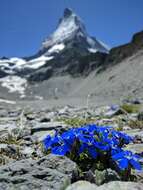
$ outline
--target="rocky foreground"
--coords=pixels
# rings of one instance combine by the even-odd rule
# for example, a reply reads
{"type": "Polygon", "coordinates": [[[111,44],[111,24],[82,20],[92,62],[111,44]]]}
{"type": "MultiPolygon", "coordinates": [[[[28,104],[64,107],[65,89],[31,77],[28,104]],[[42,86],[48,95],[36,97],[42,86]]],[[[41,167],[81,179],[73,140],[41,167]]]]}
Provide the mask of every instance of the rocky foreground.
{"type": "Polygon", "coordinates": [[[122,181],[117,172],[109,168],[105,170],[89,170],[82,173],[81,172],[76,164],[67,157],[57,156],[51,154],[47,154],[44,149],[42,143],[43,139],[49,134],[51,135],[55,133],[55,131],[62,132],[74,127],[77,127],[89,123],[94,123],[101,126],[104,125],[112,126],[117,130],[123,131],[128,134],[134,137],[134,142],[126,146],[126,148],[143,157],[143,119],[142,104],[127,104],[129,105],[117,106],[107,106],[95,108],[79,108],[67,106],[59,109],[49,109],[37,110],[30,108],[20,109],[22,108],[5,108],[5,106],[0,106],[0,190],[79,190],[115,190],[143,190],[143,173],[141,172],[132,171],[133,180],[129,181],[122,181]]]}

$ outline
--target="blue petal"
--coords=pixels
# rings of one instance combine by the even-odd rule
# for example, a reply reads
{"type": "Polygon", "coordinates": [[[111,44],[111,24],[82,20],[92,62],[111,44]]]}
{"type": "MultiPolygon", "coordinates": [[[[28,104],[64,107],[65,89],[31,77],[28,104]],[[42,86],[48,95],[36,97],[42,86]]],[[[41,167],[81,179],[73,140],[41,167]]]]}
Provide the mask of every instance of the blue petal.
{"type": "Polygon", "coordinates": [[[49,134],[43,141],[44,146],[47,151],[48,149],[51,145],[51,138],[49,134]]]}
{"type": "Polygon", "coordinates": [[[112,157],[115,161],[116,160],[123,158],[124,154],[124,152],[120,152],[114,155],[112,155],[112,157]]]}
{"type": "Polygon", "coordinates": [[[109,146],[107,145],[105,145],[99,142],[94,142],[94,146],[100,150],[105,151],[109,150],[109,146]]]}
{"type": "Polygon", "coordinates": [[[75,139],[75,135],[73,133],[69,132],[66,132],[61,135],[62,140],[69,143],[69,144],[73,144],[73,143],[75,139]]]}
{"type": "Polygon", "coordinates": [[[90,143],[90,138],[86,137],[81,134],[82,135],[78,135],[78,138],[81,142],[86,143],[90,143]]]}
{"type": "Polygon", "coordinates": [[[80,147],[78,153],[79,154],[80,154],[86,150],[88,146],[87,144],[83,143],[80,147]]]}
{"type": "Polygon", "coordinates": [[[56,136],[51,139],[52,144],[55,144],[60,142],[61,141],[61,137],[60,136],[56,136]]]}
{"type": "Polygon", "coordinates": [[[93,147],[89,147],[88,150],[89,154],[94,158],[98,157],[97,156],[97,153],[95,147],[91,146],[93,147]]]}
{"type": "Polygon", "coordinates": [[[97,126],[95,125],[90,125],[88,129],[88,131],[89,133],[94,132],[97,130],[97,126]]]}
{"type": "Polygon", "coordinates": [[[142,170],[142,168],[139,162],[134,160],[135,159],[131,159],[130,162],[130,163],[134,168],[138,170],[142,170]]]}
{"type": "Polygon", "coordinates": [[[135,155],[134,153],[133,158],[138,160],[142,159],[141,156],[140,156],[136,154],[135,155]]]}
{"type": "Polygon", "coordinates": [[[118,164],[121,169],[126,169],[128,166],[128,160],[125,158],[118,160],[118,164]]]}
{"type": "Polygon", "coordinates": [[[60,146],[52,148],[52,153],[55,154],[63,156],[67,154],[66,153],[70,150],[68,146],[67,145],[63,145],[61,146],[60,146]]]}

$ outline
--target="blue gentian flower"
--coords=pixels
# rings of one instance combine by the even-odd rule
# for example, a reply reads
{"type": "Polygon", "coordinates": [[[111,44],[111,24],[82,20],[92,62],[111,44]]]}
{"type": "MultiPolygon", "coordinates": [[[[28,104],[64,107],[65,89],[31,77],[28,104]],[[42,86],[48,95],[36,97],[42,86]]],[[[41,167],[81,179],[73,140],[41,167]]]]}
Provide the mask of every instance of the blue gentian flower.
{"type": "Polygon", "coordinates": [[[140,162],[140,158],[138,155],[134,154],[130,151],[123,151],[122,146],[131,142],[132,142],[133,138],[124,133],[116,131],[111,127],[109,126],[98,126],[94,124],[90,125],[86,125],[79,128],[74,128],[67,131],[61,134],[55,133],[56,134],[52,137],[49,135],[45,138],[43,142],[45,149],[46,150],[50,150],[53,154],[62,155],[70,155],[74,149],[77,151],[77,155],[74,156],[79,156],[80,154],[85,153],[92,157],[92,158],[96,159],[99,154],[101,158],[103,154],[107,156],[108,154],[107,159],[111,159],[108,157],[111,156],[112,160],[116,162],[118,165],[120,169],[125,169],[129,167],[130,166],[136,169],[140,170],[141,168],[140,162]]]}
{"type": "Polygon", "coordinates": [[[71,147],[67,144],[62,144],[64,145],[58,146],[53,147],[51,152],[54,154],[60,155],[63,156],[67,154],[69,152],[70,152],[71,147]]]}
{"type": "Polygon", "coordinates": [[[130,165],[135,168],[135,169],[140,170],[142,169],[140,164],[139,161],[141,158],[136,154],[134,154],[130,151],[122,151],[118,153],[113,155],[112,158],[114,160],[118,163],[118,165],[121,169],[125,169],[128,168],[129,164],[130,165]]]}

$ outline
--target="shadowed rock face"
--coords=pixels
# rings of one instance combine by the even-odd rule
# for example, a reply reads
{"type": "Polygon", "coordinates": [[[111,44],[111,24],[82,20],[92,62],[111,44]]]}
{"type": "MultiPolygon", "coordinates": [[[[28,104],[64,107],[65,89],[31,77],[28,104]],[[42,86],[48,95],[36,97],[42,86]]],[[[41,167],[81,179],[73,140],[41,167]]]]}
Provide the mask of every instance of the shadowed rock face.
{"type": "Polygon", "coordinates": [[[111,49],[107,57],[106,56],[105,65],[109,65],[111,66],[115,64],[120,62],[126,58],[131,56],[137,52],[139,50],[143,48],[143,31],[140,32],[135,34],[132,39],[130,43],[111,49]]]}
{"type": "Polygon", "coordinates": [[[7,73],[3,72],[5,71],[0,70],[0,78],[7,76],[7,73]]]}

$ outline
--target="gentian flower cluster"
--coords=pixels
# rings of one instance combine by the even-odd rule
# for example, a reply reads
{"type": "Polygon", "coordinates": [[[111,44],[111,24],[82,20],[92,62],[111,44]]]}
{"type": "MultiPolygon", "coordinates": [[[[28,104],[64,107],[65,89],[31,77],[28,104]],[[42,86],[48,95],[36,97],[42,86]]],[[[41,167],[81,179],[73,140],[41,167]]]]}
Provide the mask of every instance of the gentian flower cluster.
{"type": "Polygon", "coordinates": [[[60,155],[64,155],[69,156],[75,149],[74,154],[79,157],[82,153],[86,153],[86,154],[94,159],[98,159],[100,155],[101,158],[103,154],[106,155],[106,158],[111,160],[116,163],[119,168],[123,170],[128,168],[129,167],[136,168],[134,169],[141,170],[140,159],[141,159],[138,155],[134,154],[130,151],[127,151],[123,150],[123,146],[130,143],[133,139],[131,137],[124,133],[117,131],[115,131],[112,127],[106,126],[105,127],[92,124],[93,125],[88,125],[78,128],[74,128],[60,134],[57,133],[53,136],[48,135],[44,140],[43,143],[46,151],[50,150],[49,151],[54,154],[60,155]]]}

